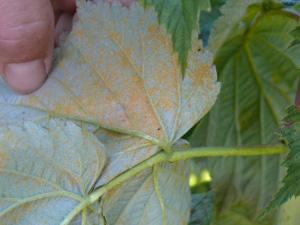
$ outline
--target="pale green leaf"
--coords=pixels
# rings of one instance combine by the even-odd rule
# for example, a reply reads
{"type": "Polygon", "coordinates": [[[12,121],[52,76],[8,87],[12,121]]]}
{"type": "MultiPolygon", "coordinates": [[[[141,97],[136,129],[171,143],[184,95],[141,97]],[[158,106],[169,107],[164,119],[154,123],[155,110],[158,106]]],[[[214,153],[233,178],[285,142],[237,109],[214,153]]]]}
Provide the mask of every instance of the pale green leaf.
{"type": "MultiPolygon", "coordinates": [[[[73,224],[72,221],[67,221],[66,219],[84,199],[92,189],[100,174],[104,166],[105,158],[104,147],[93,135],[70,122],[55,120],[51,120],[47,125],[47,129],[32,122],[24,122],[23,126],[13,125],[1,124],[0,129],[0,217],[1,225],[28,225],[43,224],[47,225],[68,224],[73,224]]],[[[86,217],[83,216],[81,220],[82,224],[89,225],[94,225],[86,222],[86,217]]],[[[90,214],[90,209],[84,209],[84,212],[90,214]]]]}
{"type": "Polygon", "coordinates": [[[141,224],[148,225],[180,225],[188,223],[191,199],[188,182],[189,174],[189,164],[186,162],[181,162],[177,163],[163,163],[155,166],[139,174],[135,177],[127,181],[116,188],[110,191],[104,196],[103,205],[103,213],[108,225],[137,225],[141,224]]]}
{"type": "MultiPolygon", "coordinates": [[[[234,32],[230,33],[224,44],[219,50],[215,58],[219,77],[222,83],[222,88],[220,96],[215,106],[208,116],[196,127],[190,140],[193,146],[237,146],[271,144],[278,142],[275,133],[279,126],[281,117],[286,106],[292,103],[299,73],[299,62],[297,62],[300,49],[298,45],[290,47],[294,39],[290,32],[296,28],[298,23],[292,16],[278,9],[264,10],[259,4],[249,8],[248,14],[238,22],[244,26],[235,26],[234,32]]],[[[206,160],[206,165],[212,174],[213,180],[213,186],[219,200],[219,210],[224,211],[240,201],[248,203],[253,216],[258,215],[272,197],[273,193],[277,190],[280,177],[280,156],[264,156],[262,157],[240,158],[222,158],[206,160]]]]}
{"type": "MultiPolygon", "coordinates": [[[[211,56],[208,52],[198,52],[198,41],[196,35],[193,44],[193,50],[189,55],[190,65],[187,69],[185,78],[182,80],[180,65],[176,62],[177,57],[172,48],[172,42],[164,28],[159,27],[154,9],[146,9],[135,3],[129,8],[124,8],[117,4],[110,5],[102,2],[96,3],[87,2],[80,4],[77,11],[78,19],[61,52],[61,56],[45,84],[39,91],[27,96],[20,96],[6,89],[1,91],[0,102],[2,119],[6,120],[7,114],[12,110],[12,115],[20,114],[20,106],[43,111],[51,115],[92,123],[97,126],[128,135],[145,139],[153,145],[161,148],[168,149],[210,110],[215,101],[219,91],[219,85],[216,81],[216,75],[211,56]]],[[[151,156],[155,151],[149,151],[143,150],[145,154],[126,166],[122,171],[151,156]]]]}

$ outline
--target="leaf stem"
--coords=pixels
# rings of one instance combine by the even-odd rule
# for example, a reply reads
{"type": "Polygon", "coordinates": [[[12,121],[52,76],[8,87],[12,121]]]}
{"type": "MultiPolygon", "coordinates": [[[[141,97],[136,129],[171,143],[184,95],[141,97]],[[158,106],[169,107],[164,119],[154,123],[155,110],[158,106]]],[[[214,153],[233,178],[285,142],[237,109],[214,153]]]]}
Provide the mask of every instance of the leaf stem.
{"type": "Polygon", "coordinates": [[[252,147],[207,147],[193,148],[189,149],[186,151],[181,151],[177,149],[176,150],[168,160],[168,161],[172,162],[180,160],[185,160],[190,158],[209,157],[215,157],[244,156],[256,156],[263,155],[282,154],[287,152],[288,150],[286,146],[282,145],[278,145],[274,146],[270,146],[252,147]]]}
{"type": "Polygon", "coordinates": [[[277,145],[275,146],[247,147],[204,147],[185,149],[176,149],[172,152],[161,151],[156,154],[148,159],[135,166],[121,174],[103,186],[97,189],[86,197],[85,196],[85,200],[74,209],[74,212],[71,212],[62,225],[65,225],[87,206],[92,204],[98,200],[102,196],[107,192],[113,188],[119,185],[123,182],[136,175],[146,169],[153,166],[158,163],[166,161],[171,162],[175,162],[181,160],[186,160],[191,158],[212,157],[218,157],[241,156],[256,156],[263,155],[282,154],[287,152],[287,147],[283,145],[277,145]]]}
{"type": "Polygon", "coordinates": [[[240,156],[257,156],[261,155],[282,154],[287,152],[287,147],[283,145],[279,145],[275,146],[249,147],[206,147],[192,148],[185,150],[177,149],[173,152],[168,152],[162,151],[158,153],[150,158],[144,161],[115,178],[105,185],[95,191],[89,195],[89,199],[92,203],[96,201],[106,192],[115,187],[121,183],[134,176],[145,169],[151,167],[156,164],[165,161],[173,162],[181,160],[186,160],[191,158],[212,157],[217,157],[240,156]]]}

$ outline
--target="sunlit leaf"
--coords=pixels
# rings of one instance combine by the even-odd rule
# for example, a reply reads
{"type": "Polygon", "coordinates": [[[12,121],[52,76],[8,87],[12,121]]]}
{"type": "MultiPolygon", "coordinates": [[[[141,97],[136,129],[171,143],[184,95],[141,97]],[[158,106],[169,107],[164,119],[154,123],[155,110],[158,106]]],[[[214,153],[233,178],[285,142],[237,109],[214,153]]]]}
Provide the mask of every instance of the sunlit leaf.
{"type": "MultiPolygon", "coordinates": [[[[92,189],[104,166],[105,158],[104,147],[93,135],[70,122],[55,120],[50,120],[46,129],[31,122],[24,122],[23,126],[1,124],[0,129],[0,217],[1,225],[22,225],[45,224],[45,225],[70,224],[75,225],[80,217],[80,224],[94,225],[91,223],[87,223],[87,217],[79,215],[75,221],[67,220],[69,214],[73,212],[78,205],[84,201],[84,199],[92,189]]],[[[91,215],[91,209],[87,208],[82,212],[78,211],[78,214],[84,213],[91,215]]],[[[88,220],[98,220],[95,212],[88,220]]]]}
{"type": "Polygon", "coordinates": [[[188,223],[191,199],[188,182],[189,174],[189,164],[186,162],[180,162],[178,163],[163,163],[155,166],[151,169],[148,169],[114,189],[110,191],[104,196],[103,209],[103,213],[108,225],[134,225],[138,224],[151,225],[180,225],[188,223]]]}
{"type": "MultiPolygon", "coordinates": [[[[128,9],[116,4],[95,3],[89,2],[80,4],[77,11],[78,21],[66,41],[59,60],[46,83],[40,90],[28,96],[19,96],[5,89],[1,93],[0,101],[3,120],[11,109],[11,114],[16,115],[20,112],[19,106],[26,106],[44,111],[51,115],[92,123],[97,126],[135,137],[143,138],[153,145],[168,149],[185,133],[206,114],[215,102],[219,89],[219,85],[216,81],[216,74],[212,64],[212,58],[208,52],[198,52],[198,41],[196,36],[189,57],[190,65],[187,69],[185,77],[182,81],[181,70],[172,47],[172,41],[164,28],[158,26],[156,14],[153,9],[145,9],[136,3],[128,9]]],[[[155,151],[140,150],[146,154],[138,156],[135,161],[117,171],[122,171],[151,156],[155,151]]]]}

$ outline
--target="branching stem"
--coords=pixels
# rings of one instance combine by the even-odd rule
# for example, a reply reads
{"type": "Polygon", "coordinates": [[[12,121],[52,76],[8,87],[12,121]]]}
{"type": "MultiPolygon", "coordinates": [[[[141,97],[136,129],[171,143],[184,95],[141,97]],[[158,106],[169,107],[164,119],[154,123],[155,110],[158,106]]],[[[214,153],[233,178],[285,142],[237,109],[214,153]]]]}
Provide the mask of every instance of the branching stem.
{"type": "Polygon", "coordinates": [[[186,160],[192,158],[207,157],[211,157],[242,156],[257,156],[261,155],[282,154],[287,152],[287,147],[283,145],[279,145],[277,146],[248,147],[211,147],[192,148],[187,150],[176,149],[174,152],[169,153],[169,152],[162,151],[125,172],[112,180],[108,183],[97,190],[90,195],[90,201],[93,202],[100,198],[104,193],[118,185],[128,179],[134,176],[145,169],[151,167],[156,164],[164,161],[173,162],[181,160],[186,160]]]}
{"type": "Polygon", "coordinates": [[[153,156],[130,169],[121,174],[103,186],[96,190],[86,197],[84,201],[75,208],[71,214],[64,221],[63,225],[68,224],[69,220],[70,221],[85,208],[95,202],[108,191],[125,181],[141,172],[147,168],[151,167],[154,165],[165,161],[170,162],[175,162],[181,160],[186,160],[191,158],[212,157],[218,157],[241,156],[256,156],[263,155],[282,154],[287,152],[287,147],[283,145],[278,145],[276,146],[247,147],[205,147],[185,149],[176,149],[172,152],[161,151],[153,156]]]}

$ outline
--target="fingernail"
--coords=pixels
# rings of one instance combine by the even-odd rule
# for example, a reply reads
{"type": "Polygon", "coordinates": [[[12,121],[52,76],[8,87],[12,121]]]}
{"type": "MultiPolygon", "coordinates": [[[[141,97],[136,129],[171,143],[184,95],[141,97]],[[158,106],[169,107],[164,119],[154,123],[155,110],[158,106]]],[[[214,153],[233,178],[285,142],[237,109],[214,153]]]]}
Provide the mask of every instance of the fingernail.
{"type": "Polygon", "coordinates": [[[5,65],[4,70],[4,77],[6,81],[12,89],[22,94],[28,94],[33,92],[41,87],[45,80],[47,76],[46,70],[45,67],[44,60],[38,59],[40,60],[34,60],[29,62],[21,63],[13,63],[5,65]]]}

